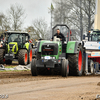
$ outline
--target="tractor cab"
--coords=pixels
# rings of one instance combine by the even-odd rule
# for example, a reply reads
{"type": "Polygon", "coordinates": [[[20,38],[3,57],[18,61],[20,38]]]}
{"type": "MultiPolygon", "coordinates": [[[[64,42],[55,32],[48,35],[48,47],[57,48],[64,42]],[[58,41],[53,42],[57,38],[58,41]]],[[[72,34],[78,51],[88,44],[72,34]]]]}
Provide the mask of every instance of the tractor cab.
{"type": "Polygon", "coordinates": [[[54,37],[53,42],[54,41],[60,41],[62,45],[62,53],[65,53],[66,52],[66,48],[67,42],[71,40],[71,38],[70,40],[71,36],[70,32],[71,32],[69,28],[66,24],[57,24],[57,25],[53,27],[52,32],[52,37],[53,35],[54,37]],[[56,29],[59,28],[61,33],[64,35],[65,39],[66,40],[60,40],[60,38],[56,38],[58,37],[54,36],[54,32],[55,33],[56,33],[56,29]]]}
{"type": "Polygon", "coordinates": [[[94,41],[94,42],[97,41],[95,42],[100,41],[100,30],[96,29],[90,31],[89,32],[86,37],[86,35],[83,35],[83,40],[94,41]]]}
{"type": "Polygon", "coordinates": [[[17,44],[19,48],[22,48],[25,43],[28,42],[30,37],[29,37],[28,33],[10,33],[8,38],[8,42],[7,40],[8,44],[12,43],[10,44],[14,43],[12,44],[16,43],[17,43],[17,44]]]}
{"type": "Polygon", "coordinates": [[[7,46],[8,50],[8,54],[10,51],[10,53],[14,53],[15,55],[18,54],[18,50],[22,48],[24,48],[26,42],[27,43],[29,41],[29,37],[30,38],[28,33],[22,32],[18,32],[14,31],[16,32],[8,31],[5,33],[7,35],[7,39],[6,43],[9,44],[7,46]]]}
{"type": "MultiPolygon", "coordinates": [[[[71,37],[70,31],[71,32],[68,26],[66,24],[58,24],[56,25],[52,28],[52,36],[54,36],[55,33],[56,33],[56,30],[58,28],[60,29],[60,32],[64,35],[65,38],[65,41],[62,40],[63,42],[65,42],[65,43],[67,42],[70,41],[70,37],[71,37]],[[67,41],[65,42],[65,41],[67,41]]],[[[56,40],[56,41],[61,41],[59,39],[56,39],[57,37],[54,37],[55,39],[54,39],[54,42],[56,40]]]]}
{"type": "Polygon", "coordinates": [[[90,31],[89,32],[86,37],[84,34],[83,36],[83,41],[85,41],[84,44],[85,48],[89,50],[95,50],[93,49],[98,50],[100,50],[100,30],[96,29],[90,31]]]}
{"type": "Polygon", "coordinates": [[[100,41],[100,30],[94,30],[90,32],[89,37],[89,41],[100,41]]]}
{"type": "Polygon", "coordinates": [[[2,58],[0,63],[2,63],[11,64],[14,59],[17,59],[19,63],[19,64],[26,65],[32,61],[32,48],[30,43],[29,42],[30,37],[28,33],[26,32],[11,31],[7,31],[3,33],[4,37],[4,45],[1,49],[0,47],[0,50],[3,51],[0,56],[2,58]]]}

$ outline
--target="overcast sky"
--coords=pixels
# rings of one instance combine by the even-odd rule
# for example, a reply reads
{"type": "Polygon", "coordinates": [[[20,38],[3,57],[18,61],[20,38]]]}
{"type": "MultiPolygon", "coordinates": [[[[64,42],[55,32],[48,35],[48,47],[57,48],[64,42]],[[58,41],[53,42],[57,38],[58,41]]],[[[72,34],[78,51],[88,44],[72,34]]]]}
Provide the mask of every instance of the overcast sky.
{"type": "Polygon", "coordinates": [[[25,10],[26,15],[27,15],[25,20],[24,23],[24,27],[26,27],[32,24],[32,20],[36,19],[37,18],[45,18],[45,19],[50,27],[49,23],[50,25],[50,13],[47,12],[49,12],[48,8],[50,8],[51,2],[53,0],[0,0],[0,12],[6,13],[7,9],[9,9],[11,4],[13,4],[17,3],[21,5],[22,5],[25,10]]]}

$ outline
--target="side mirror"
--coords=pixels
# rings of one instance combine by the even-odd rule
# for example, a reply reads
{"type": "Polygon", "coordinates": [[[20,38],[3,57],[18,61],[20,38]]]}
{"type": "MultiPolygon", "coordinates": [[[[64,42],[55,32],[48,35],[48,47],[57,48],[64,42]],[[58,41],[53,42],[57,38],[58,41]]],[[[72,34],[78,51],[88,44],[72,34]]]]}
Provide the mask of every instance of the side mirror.
{"type": "Polygon", "coordinates": [[[1,41],[1,45],[3,45],[3,41],[1,41]]]}
{"type": "Polygon", "coordinates": [[[28,36],[26,36],[26,42],[29,42],[28,36]]]}
{"type": "Polygon", "coordinates": [[[33,47],[34,48],[36,48],[35,44],[33,47]]]}
{"type": "Polygon", "coordinates": [[[85,35],[83,35],[83,40],[85,40],[85,35]]]}

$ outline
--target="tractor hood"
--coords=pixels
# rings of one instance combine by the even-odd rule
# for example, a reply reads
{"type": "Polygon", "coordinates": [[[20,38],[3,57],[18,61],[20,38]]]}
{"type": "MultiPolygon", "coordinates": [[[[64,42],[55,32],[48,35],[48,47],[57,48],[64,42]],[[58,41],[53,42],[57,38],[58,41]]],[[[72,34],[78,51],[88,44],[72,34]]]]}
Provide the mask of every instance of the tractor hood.
{"type": "Polygon", "coordinates": [[[56,45],[61,46],[62,45],[60,41],[53,41],[43,40],[39,42],[38,45],[37,51],[40,52],[41,52],[42,45],[46,44],[46,45],[50,44],[48,45],[53,44],[58,44],[56,45]]]}
{"type": "Polygon", "coordinates": [[[84,41],[84,46],[86,49],[87,50],[100,50],[100,42],[92,41],[84,41]]]}
{"type": "Polygon", "coordinates": [[[39,41],[37,49],[37,52],[40,52],[42,56],[52,56],[56,58],[57,60],[59,58],[59,54],[60,56],[62,52],[62,45],[61,41],[55,41],[41,40],[43,41],[39,41]]]}
{"type": "Polygon", "coordinates": [[[17,54],[18,50],[18,46],[17,42],[10,42],[8,45],[8,53],[11,52],[15,54],[17,54]]]}

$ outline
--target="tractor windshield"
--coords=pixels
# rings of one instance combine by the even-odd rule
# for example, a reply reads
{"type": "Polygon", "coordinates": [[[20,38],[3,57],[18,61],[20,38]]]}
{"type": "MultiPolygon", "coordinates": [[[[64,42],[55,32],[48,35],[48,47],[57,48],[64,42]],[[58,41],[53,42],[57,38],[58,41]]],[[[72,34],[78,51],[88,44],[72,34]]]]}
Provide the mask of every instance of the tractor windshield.
{"type": "Polygon", "coordinates": [[[19,44],[22,43],[22,36],[24,40],[25,38],[26,37],[21,34],[11,34],[8,39],[8,43],[13,42],[18,42],[19,44]]]}
{"type": "Polygon", "coordinates": [[[100,35],[96,34],[92,35],[91,35],[89,40],[92,41],[100,41],[100,35]]]}
{"type": "Polygon", "coordinates": [[[56,37],[62,39],[59,37],[62,37],[62,35],[64,36],[62,40],[67,41],[68,39],[68,35],[69,31],[68,27],[65,26],[67,25],[62,25],[64,24],[60,25],[59,25],[53,28],[53,35],[52,33],[54,39],[54,35],[58,34],[57,33],[57,29],[59,29],[60,33],[61,33],[63,34],[58,36],[56,37]]]}

